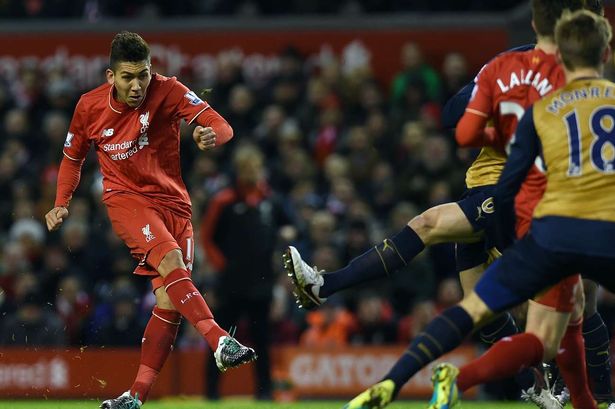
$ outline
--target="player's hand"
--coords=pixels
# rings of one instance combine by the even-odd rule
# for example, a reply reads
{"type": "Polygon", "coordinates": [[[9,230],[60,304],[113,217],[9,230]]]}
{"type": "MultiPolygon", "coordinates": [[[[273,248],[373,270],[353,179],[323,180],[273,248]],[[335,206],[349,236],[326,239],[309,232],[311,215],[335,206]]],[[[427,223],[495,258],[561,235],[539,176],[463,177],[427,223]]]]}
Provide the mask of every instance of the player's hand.
{"type": "Polygon", "coordinates": [[[58,206],[60,207],[55,207],[51,210],[45,215],[46,224],[49,231],[54,231],[58,229],[62,224],[64,220],[68,215],[68,209],[64,207],[58,206]]]}
{"type": "Polygon", "coordinates": [[[214,148],[216,145],[216,132],[211,127],[207,127],[197,126],[193,132],[193,137],[199,149],[205,151],[214,148]]]}

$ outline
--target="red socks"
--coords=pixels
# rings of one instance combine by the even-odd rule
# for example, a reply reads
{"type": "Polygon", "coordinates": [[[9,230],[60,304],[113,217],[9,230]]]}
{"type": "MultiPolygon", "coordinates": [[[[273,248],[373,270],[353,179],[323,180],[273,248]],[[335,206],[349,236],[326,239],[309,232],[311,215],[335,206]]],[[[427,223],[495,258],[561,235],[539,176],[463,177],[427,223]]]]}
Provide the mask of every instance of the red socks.
{"type": "Polygon", "coordinates": [[[560,344],[560,348],[556,357],[556,362],[563,378],[570,391],[572,407],[580,409],[596,409],[597,406],[590,391],[586,368],[584,341],[582,335],[582,319],[577,322],[569,324],[560,344]]]}
{"type": "Polygon", "coordinates": [[[222,330],[214,320],[213,315],[203,297],[193,284],[187,270],[183,269],[176,269],[164,278],[165,289],[175,308],[198,330],[208,343],[211,349],[215,351],[218,345],[218,341],[220,337],[228,335],[226,331],[222,330]]]}
{"type": "Polygon", "coordinates": [[[141,402],[145,402],[152,386],[172,349],[179,328],[181,316],[178,311],[162,309],[155,306],[144,333],[141,350],[141,360],[138,372],[135,380],[130,390],[131,396],[137,396],[141,402]]]}
{"type": "Polygon", "coordinates": [[[461,368],[457,381],[457,385],[460,390],[464,391],[476,385],[495,380],[510,377],[515,375],[524,368],[533,366],[539,364],[542,360],[544,352],[544,348],[542,342],[535,335],[528,333],[523,333],[509,337],[505,337],[498,341],[481,356],[468,364],[461,368]]]}

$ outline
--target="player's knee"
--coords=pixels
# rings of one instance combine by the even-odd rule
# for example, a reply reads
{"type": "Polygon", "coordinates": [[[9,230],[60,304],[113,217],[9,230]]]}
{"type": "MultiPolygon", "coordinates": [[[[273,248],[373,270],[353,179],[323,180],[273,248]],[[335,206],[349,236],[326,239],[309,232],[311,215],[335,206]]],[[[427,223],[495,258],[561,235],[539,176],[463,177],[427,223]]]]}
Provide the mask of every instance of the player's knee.
{"type": "Polygon", "coordinates": [[[473,290],[469,295],[464,298],[458,305],[463,308],[470,317],[471,317],[475,327],[479,327],[486,323],[490,319],[492,318],[494,314],[480,297],[473,290]]]}
{"type": "Polygon", "coordinates": [[[185,265],[183,261],[183,257],[181,251],[178,249],[174,249],[166,253],[159,265],[157,270],[159,274],[163,277],[167,275],[172,271],[179,268],[185,268],[185,265]]]}
{"type": "Polygon", "coordinates": [[[434,209],[429,209],[421,214],[413,218],[408,224],[409,227],[412,228],[426,245],[430,243],[436,229],[438,222],[438,211],[434,209]]]}
{"type": "Polygon", "coordinates": [[[161,287],[156,290],[155,294],[156,298],[156,305],[160,308],[168,310],[175,310],[175,308],[164,288],[165,287],[161,287]]]}
{"type": "Polygon", "coordinates": [[[555,359],[559,350],[560,340],[546,339],[548,340],[542,340],[544,349],[543,362],[548,362],[555,359]]]}

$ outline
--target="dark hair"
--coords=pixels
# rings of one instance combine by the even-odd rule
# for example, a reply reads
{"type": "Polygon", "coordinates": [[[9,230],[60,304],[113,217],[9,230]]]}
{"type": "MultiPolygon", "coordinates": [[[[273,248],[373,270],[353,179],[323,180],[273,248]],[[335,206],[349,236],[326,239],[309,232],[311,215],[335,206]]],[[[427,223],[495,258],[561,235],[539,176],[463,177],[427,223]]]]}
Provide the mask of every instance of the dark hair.
{"type": "Polygon", "coordinates": [[[111,48],[109,60],[110,69],[115,70],[117,63],[122,62],[131,62],[150,61],[150,49],[148,45],[142,37],[135,33],[126,31],[122,31],[115,36],[111,44],[111,48]]]}
{"type": "Polygon", "coordinates": [[[540,36],[553,37],[556,23],[563,11],[567,9],[573,11],[584,8],[586,4],[586,0],[531,0],[532,16],[536,32],[540,36]]]}
{"type": "Polygon", "coordinates": [[[602,0],[585,0],[585,9],[586,9],[598,15],[603,16],[604,16],[604,5],[602,0]]]}
{"type": "Polygon", "coordinates": [[[561,55],[562,60],[566,68],[570,70],[581,68],[596,68],[602,66],[602,59],[607,48],[612,38],[612,30],[609,22],[605,18],[587,10],[580,10],[572,13],[565,12],[557,23],[555,30],[555,39],[561,55]]]}

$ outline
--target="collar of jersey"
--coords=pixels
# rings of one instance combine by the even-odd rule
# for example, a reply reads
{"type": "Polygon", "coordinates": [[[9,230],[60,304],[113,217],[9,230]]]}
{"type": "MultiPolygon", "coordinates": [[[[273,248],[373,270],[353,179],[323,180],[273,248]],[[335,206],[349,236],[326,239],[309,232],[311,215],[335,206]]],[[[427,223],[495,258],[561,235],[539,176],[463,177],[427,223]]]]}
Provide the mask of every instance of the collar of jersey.
{"type": "Polygon", "coordinates": [[[133,108],[129,106],[129,105],[125,103],[121,103],[115,100],[113,96],[113,91],[114,87],[113,84],[110,87],[108,95],[108,104],[111,110],[119,114],[129,110],[136,110],[143,104],[147,97],[147,90],[145,91],[144,96],[139,105],[133,108]]]}

